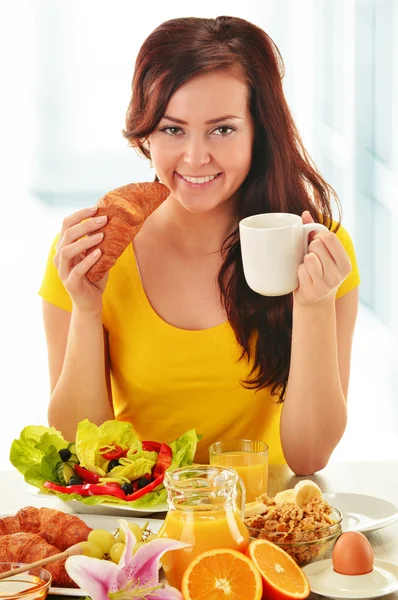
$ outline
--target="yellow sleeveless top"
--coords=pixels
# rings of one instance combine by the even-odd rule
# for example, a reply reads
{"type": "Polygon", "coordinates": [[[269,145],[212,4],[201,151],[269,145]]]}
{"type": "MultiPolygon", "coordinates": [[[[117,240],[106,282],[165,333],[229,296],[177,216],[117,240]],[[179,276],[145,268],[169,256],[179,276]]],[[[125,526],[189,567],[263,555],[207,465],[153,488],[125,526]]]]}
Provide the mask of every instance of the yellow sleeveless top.
{"type": "MultiPolygon", "coordinates": [[[[271,397],[269,388],[257,391],[245,389],[240,383],[248,378],[250,369],[244,358],[239,362],[241,351],[229,322],[208,329],[195,331],[179,329],[162,320],[152,308],[144,291],[135,258],[133,247],[131,243],[111,269],[103,298],[103,323],[109,337],[111,381],[114,413],[117,419],[131,422],[138,437],[142,440],[171,441],[192,427],[203,436],[198,445],[195,462],[208,463],[208,448],[211,443],[221,440],[241,438],[265,441],[269,447],[269,463],[285,463],[279,430],[282,405],[278,405],[276,396],[271,397]]],[[[50,250],[43,280],[39,293],[42,298],[66,311],[72,311],[70,298],[59,277],[53,262],[58,235],[50,250]]],[[[353,244],[346,230],[341,225],[337,234],[351,259],[353,270],[339,288],[337,298],[359,285],[359,276],[353,244]]]]}

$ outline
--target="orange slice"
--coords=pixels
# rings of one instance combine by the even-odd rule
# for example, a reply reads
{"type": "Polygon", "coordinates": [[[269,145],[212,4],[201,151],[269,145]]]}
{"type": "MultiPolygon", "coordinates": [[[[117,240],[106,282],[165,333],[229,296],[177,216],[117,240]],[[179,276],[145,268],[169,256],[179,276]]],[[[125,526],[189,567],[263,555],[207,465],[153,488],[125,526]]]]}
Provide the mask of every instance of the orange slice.
{"type": "Polygon", "coordinates": [[[263,582],[264,595],[267,599],[274,600],[282,600],[293,599],[302,600],[308,597],[310,593],[310,588],[308,580],[301,568],[298,565],[287,553],[276,545],[264,539],[259,539],[250,543],[247,554],[251,558],[261,574],[263,582]]]}
{"type": "Polygon", "coordinates": [[[182,582],[182,594],[184,600],[261,600],[262,594],[262,584],[261,575],[251,560],[240,552],[230,549],[218,549],[207,551],[202,553],[193,560],[185,571],[182,582]]]}

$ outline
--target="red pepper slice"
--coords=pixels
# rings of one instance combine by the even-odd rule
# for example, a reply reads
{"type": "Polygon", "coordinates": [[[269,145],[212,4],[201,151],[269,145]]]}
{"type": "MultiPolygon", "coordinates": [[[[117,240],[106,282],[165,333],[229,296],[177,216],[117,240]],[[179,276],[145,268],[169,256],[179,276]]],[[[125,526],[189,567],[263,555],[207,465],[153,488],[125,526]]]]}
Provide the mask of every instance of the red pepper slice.
{"type": "Polygon", "coordinates": [[[161,484],[163,483],[164,477],[164,472],[163,474],[146,486],[137,491],[132,494],[128,495],[126,495],[124,499],[127,501],[132,501],[136,500],[140,498],[146,494],[152,491],[161,484]]]}
{"type": "Polygon", "coordinates": [[[159,477],[160,475],[164,474],[166,470],[170,465],[172,461],[172,451],[170,447],[166,444],[162,442],[159,452],[157,460],[152,472],[152,477],[155,479],[159,477]]]}
{"type": "Polygon", "coordinates": [[[149,441],[142,441],[142,449],[145,451],[154,451],[158,453],[160,451],[161,447],[161,443],[157,442],[149,441]]]}
{"type": "Polygon", "coordinates": [[[67,486],[62,486],[49,481],[46,481],[43,486],[54,491],[67,494],[77,493],[83,496],[89,496],[88,492],[84,488],[84,484],[67,486]]]}
{"type": "Polygon", "coordinates": [[[112,496],[117,497],[124,500],[126,496],[124,492],[121,488],[115,486],[107,485],[100,485],[88,483],[83,485],[84,491],[87,491],[88,495],[92,496],[93,495],[108,495],[112,496]]]}
{"type": "Polygon", "coordinates": [[[84,468],[77,464],[74,468],[75,471],[77,475],[81,477],[85,482],[90,483],[98,483],[99,481],[99,475],[84,468]]]}
{"type": "Polygon", "coordinates": [[[105,448],[101,449],[100,447],[100,451],[104,459],[109,460],[116,460],[127,455],[128,449],[123,450],[120,446],[116,445],[115,445],[113,449],[107,450],[105,448]],[[104,450],[104,452],[101,451],[104,450]]]}

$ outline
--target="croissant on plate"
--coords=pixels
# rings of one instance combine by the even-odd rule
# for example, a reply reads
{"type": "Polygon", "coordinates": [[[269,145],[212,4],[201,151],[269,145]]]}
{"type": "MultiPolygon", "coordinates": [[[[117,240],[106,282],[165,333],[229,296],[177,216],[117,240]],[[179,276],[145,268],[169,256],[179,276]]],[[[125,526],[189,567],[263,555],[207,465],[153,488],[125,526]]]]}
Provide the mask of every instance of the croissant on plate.
{"type": "Polygon", "coordinates": [[[106,215],[108,219],[105,225],[101,230],[105,235],[101,243],[89,249],[88,254],[98,248],[102,251],[100,258],[88,271],[86,275],[90,282],[94,283],[103,278],[137,234],[145,221],[165,199],[169,196],[170,192],[166,186],[159,182],[146,182],[129,184],[118,188],[106,194],[97,204],[98,208],[95,217],[106,215]]]}
{"type": "MultiPolygon", "coordinates": [[[[21,532],[38,534],[43,539],[60,550],[62,552],[71,546],[82,541],[86,541],[91,529],[81,519],[76,516],[53,509],[49,508],[44,508],[26,507],[19,510],[15,516],[5,517],[0,520],[0,536],[21,532]]],[[[0,537],[0,545],[4,542],[0,537]]]]}
{"type": "MultiPolygon", "coordinates": [[[[54,555],[59,553],[59,549],[45,541],[40,535],[34,533],[19,532],[3,535],[0,539],[0,562],[31,563],[54,555]]],[[[65,569],[65,561],[58,561],[43,567],[50,572],[52,576],[52,586],[57,587],[77,587],[74,581],[70,578],[65,569]]]]}

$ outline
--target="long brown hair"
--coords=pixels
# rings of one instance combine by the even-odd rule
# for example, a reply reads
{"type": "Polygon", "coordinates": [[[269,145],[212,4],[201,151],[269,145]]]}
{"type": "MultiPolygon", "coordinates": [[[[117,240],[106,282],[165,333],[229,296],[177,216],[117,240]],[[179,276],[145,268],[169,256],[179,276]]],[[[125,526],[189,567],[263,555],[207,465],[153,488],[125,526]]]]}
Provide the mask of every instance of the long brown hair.
{"type": "MultiPolygon", "coordinates": [[[[273,212],[286,212],[301,215],[304,210],[309,210],[315,221],[321,222],[331,229],[332,223],[331,195],[335,197],[341,221],[341,210],[338,198],[332,187],[324,181],[305,149],[288,107],[283,90],[284,63],[276,45],[262,29],[243,19],[226,16],[214,18],[180,18],[167,21],[155,29],[144,42],[137,57],[132,85],[132,96],[127,112],[124,135],[142,156],[151,158],[146,141],[163,116],[172,94],[183,84],[196,75],[216,70],[239,70],[244,77],[249,90],[250,108],[255,130],[251,168],[241,188],[238,219],[260,213],[273,212]]],[[[271,393],[278,396],[280,403],[284,400],[289,372],[291,349],[293,294],[280,297],[264,297],[252,291],[245,282],[240,249],[239,231],[237,229],[222,245],[224,260],[218,276],[221,299],[238,342],[242,348],[241,360],[244,356],[251,365],[250,377],[243,384],[247,387],[257,389],[272,386],[271,393]]]]}

